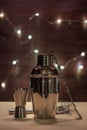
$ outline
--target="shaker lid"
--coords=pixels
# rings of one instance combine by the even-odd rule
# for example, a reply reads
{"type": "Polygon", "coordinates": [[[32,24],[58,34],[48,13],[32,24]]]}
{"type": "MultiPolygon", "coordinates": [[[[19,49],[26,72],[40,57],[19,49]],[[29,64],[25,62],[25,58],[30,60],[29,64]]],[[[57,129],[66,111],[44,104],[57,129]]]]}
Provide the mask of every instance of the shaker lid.
{"type": "Polygon", "coordinates": [[[38,54],[37,60],[37,64],[41,66],[48,66],[50,64],[50,60],[49,55],[44,55],[40,54],[39,56],[38,54]]]}

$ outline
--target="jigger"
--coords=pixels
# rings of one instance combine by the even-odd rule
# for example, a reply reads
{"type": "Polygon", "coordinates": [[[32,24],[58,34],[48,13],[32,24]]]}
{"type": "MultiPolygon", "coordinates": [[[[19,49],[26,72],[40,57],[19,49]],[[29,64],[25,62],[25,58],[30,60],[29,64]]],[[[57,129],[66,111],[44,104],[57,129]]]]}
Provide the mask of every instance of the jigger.
{"type": "Polygon", "coordinates": [[[26,117],[26,113],[25,108],[27,97],[28,93],[28,89],[26,88],[16,88],[14,92],[14,96],[15,106],[15,110],[14,117],[17,118],[22,119],[26,117]]]}

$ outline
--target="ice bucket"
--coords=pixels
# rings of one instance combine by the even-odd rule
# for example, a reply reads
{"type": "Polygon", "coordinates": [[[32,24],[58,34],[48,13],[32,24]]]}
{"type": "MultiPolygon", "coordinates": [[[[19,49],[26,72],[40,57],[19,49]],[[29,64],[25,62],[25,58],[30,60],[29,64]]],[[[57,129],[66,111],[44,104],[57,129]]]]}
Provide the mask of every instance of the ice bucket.
{"type": "Polygon", "coordinates": [[[38,55],[37,58],[37,63],[36,67],[33,68],[30,76],[31,82],[31,92],[32,102],[34,114],[34,118],[43,119],[48,119],[55,118],[57,103],[59,94],[58,83],[59,82],[58,79],[58,73],[57,69],[53,66],[52,61],[52,59],[50,55],[38,55]]]}

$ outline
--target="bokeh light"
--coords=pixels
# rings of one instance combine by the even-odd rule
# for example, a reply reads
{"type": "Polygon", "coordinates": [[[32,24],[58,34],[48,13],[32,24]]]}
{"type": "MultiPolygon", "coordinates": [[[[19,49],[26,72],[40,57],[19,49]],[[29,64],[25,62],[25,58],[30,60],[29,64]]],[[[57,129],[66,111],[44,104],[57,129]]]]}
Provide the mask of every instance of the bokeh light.
{"type": "Polygon", "coordinates": [[[2,82],[1,85],[2,88],[5,88],[6,87],[6,83],[4,82],[2,82]]]}
{"type": "Polygon", "coordinates": [[[27,37],[29,40],[32,39],[32,35],[28,35],[28,37],[27,37]]]}
{"type": "Polygon", "coordinates": [[[35,16],[39,16],[40,14],[39,13],[35,13],[35,16]]]}
{"type": "Polygon", "coordinates": [[[36,49],[35,48],[34,53],[38,54],[40,52],[38,51],[40,50],[36,49]]]}
{"type": "Polygon", "coordinates": [[[62,22],[62,19],[57,19],[56,23],[57,22],[59,24],[63,23],[62,22]]]}
{"type": "Polygon", "coordinates": [[[0,18],[4,18],[5,15],[2,11],[0,14],[0,18]]]}

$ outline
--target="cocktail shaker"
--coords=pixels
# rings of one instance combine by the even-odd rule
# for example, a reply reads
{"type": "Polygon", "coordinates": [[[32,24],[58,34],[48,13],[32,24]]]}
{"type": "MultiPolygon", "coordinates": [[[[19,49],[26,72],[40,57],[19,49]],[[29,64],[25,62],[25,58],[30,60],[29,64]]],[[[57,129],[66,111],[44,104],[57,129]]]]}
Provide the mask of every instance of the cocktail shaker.
{"type": "Polygon", "coordinates": [[[49,54],[48,55],[44,55],[40,54],[41,55],[37,55],[37,65],[32,69],[30,77],[31,85],[31,95],[33,108],[34,114],[34,118],[43,119],[50,119],[55,118],[57,104],[59,93],[59,88],[58,84],[59,80],[58,77],[58,73],[57,69],[53,66],[53,56],[49,54]]]}

